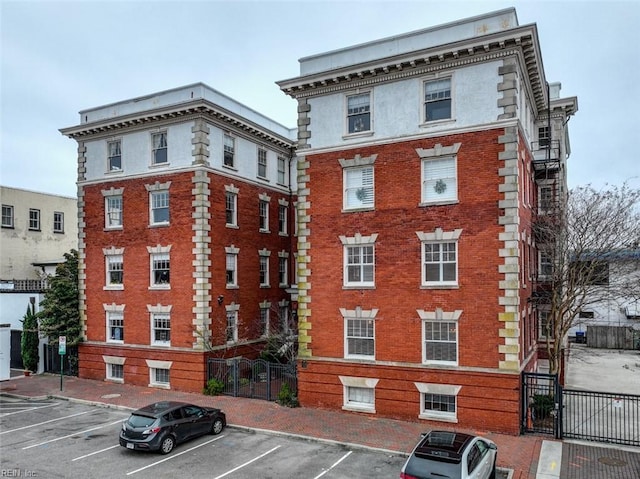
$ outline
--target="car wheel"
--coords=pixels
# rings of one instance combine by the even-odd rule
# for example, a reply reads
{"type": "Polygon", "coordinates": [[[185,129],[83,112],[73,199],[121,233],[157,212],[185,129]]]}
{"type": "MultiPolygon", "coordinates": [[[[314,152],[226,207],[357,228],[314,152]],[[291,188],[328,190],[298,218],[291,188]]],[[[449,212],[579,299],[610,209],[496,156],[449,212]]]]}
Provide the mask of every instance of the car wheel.
{"type": "Polygon", "coordinates": [[[168,435],[168,436],[164,437],[161,443],[160,449],[160,453],[164,455],[169,454],[173,449],[175,445],[175,440],[172,436],[168,435]]]}
{"type": "Polygon", "coordinates": [[[222,432],[224,426],[223,422],[220,418],[216,418],[213,423],[211,429],[210,433],[214,435],[216,435],[222,432]]]}

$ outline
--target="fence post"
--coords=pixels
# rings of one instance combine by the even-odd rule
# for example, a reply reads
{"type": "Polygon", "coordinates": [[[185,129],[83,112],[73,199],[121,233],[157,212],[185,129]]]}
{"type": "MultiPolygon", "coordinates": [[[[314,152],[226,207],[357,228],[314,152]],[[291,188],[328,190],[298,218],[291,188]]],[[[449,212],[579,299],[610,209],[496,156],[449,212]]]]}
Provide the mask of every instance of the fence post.
{"type": "Polygon", "coordinates": [[[563,396],[563,389],[561,384],[556,380],[556,396],[557,402],[556,402],[558,410],[557,411],[557,422],[555,438],[561,440],[563,437],[564,411],[563,396]]]}

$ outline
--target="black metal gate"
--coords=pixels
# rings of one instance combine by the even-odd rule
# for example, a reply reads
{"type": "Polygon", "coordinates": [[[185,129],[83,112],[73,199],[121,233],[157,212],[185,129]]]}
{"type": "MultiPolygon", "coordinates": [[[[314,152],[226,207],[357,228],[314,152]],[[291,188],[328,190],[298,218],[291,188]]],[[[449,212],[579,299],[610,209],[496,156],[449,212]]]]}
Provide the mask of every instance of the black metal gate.
{"type": "Polygon", "coordinates": [[[21,341],[22,331],[15,330],[11,330],[10,339],[11,343],[10,362],[10,368],[15,369],[23,369],[23,363],[21,353],[21,341]]]}
{"type": "Polygon", "coordinates": [[[522,427],[523,433],[528,433],[547,434],[552,435],[556,438],[561,438],[560,422],[561,392],[557,374],[531,373],[523,373],[522,388],[522,427]]]}
{"type": "MultiPolygon", "coordinates": [[[[61,366],[61,356],[59,353],[58,348],[47,344],[43,345],[44,361],[44,368],[45,372],[60,374],[61,366]]],[[[78,376],[77,365],[78,351],[76,346],[68,346],[66,349],[66,353],[64,356],[64,367],[63,374],[70,376],[78,376]]]]}
{"type": "Polygon", "coordinates": [[[256,398],[271,401],[276,401],[284,383],[288,386],[290,391],[295,395],[297,391],[296,364],[287,364],[271,363],[260,359],[252,360],[242,358],[226,359],[209,358],[208,363],[207,380],[216,379],[223,384],[222,394],[238,397],[256,398]]]}
{"type": "Polygon", "coordinates": [[[640,395],[565,389],[559,385],[557,374],[523,373],[522,383],[523,393],[522,433],[550,434],[559,439],[567,438],[618,444],[640,446],[640,395]]]}
{"type": "Polygon", "coordinates": [[[640,446],[640,396],[637,395],[562,389],[562,417],[562,437],[636,446],[640,446]]]}

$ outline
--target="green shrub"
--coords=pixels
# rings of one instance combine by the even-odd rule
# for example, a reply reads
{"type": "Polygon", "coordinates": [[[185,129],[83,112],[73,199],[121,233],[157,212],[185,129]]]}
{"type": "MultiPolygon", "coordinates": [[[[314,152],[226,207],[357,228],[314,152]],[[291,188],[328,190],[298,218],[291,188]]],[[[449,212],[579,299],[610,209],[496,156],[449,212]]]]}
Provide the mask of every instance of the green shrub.
{"type": "Polygon", "coordinates": [[[291,389],[288,383],[284,382],[282,385],[278,394],[278,398],[277,402],[281,405],[287,407],[298,407],[299,405],[296,394],[291,389]]]}
{"type": "Polygon", "coordinates": [[[23,329],[21,337],[21,353],[24,369],[33,372],[37,372],[39,357],[39,337],[37,316],[35,315],[33,306],[28,306],[26,314],[22,321],[23,325],[23,329]]]}
{"type": "Polygon", "coordinates": [[[213,396],[221,394],[224,390],[224,382],[214,378],[207,381],[205,388],[203,390],[203,394],[213,396]]]}
{"type": "Polygon", "coordinates": [[[555,408],[555,404],[553,395],[539,394],[533,395],[533,402],[532,407],[536,418],[541,419],[548,417],[555,408]]]}

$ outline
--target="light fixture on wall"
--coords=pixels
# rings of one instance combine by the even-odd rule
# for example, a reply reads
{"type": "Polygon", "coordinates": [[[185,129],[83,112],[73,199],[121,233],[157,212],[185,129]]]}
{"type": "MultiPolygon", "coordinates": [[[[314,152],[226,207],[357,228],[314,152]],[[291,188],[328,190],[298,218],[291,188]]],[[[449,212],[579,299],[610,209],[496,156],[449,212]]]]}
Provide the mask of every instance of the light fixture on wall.
{"type": "Polygon", "coordinates": [[[223,303],[224,297],[223,295],[219,295],[217,298],[218,305],[221,305],[223,303]]]}

